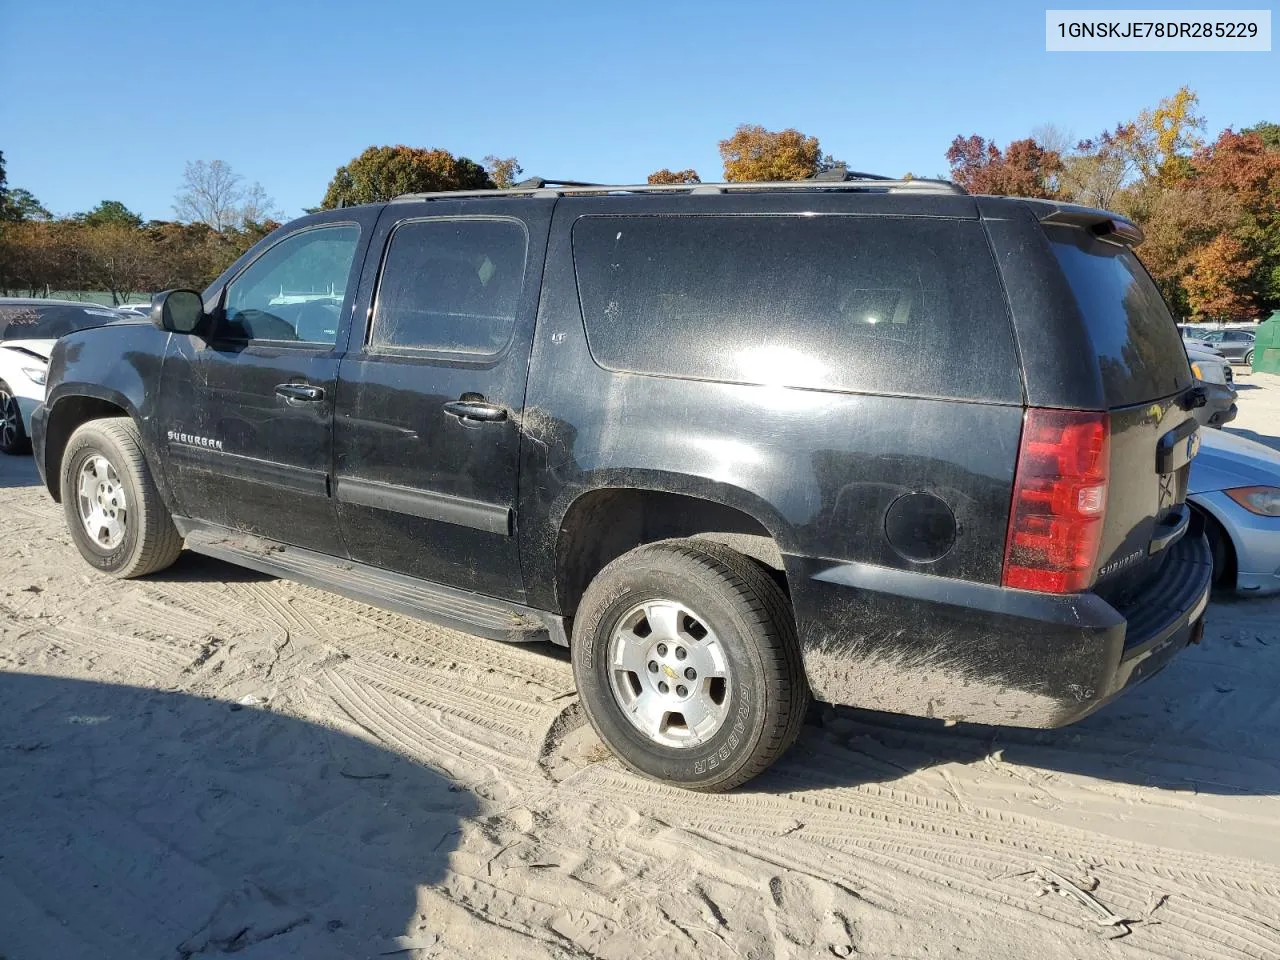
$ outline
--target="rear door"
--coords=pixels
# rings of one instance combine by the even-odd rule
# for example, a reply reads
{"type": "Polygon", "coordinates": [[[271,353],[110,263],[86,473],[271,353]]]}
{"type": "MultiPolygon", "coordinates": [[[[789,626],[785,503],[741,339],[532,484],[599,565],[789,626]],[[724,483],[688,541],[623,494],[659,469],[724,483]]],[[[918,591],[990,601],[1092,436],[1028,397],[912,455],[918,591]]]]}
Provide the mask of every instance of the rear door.
{"type": "Polygon", "coordinates": [[[1199,443],[1191,396],[1194,385],[1180,334],[1156,286],[1128,245],[1102,240],[1084,228],[1050,225],[1046,230],[1054,254],[1079,308],[1100,370],[1102,394],[1111,416],[1111,463],[1105,526],[1098,561],[1098,592],[1116,601],[1141,586],[1160,567],[1161,553],[1186,532],[1189,514],[1185,504],[1190,463],[1199,443]]]}
{"type": "Polygon", "coordinates": [[[335,497],[343,535],[353,559],[412,576],[515,601],[524,599],[515,527],[520,435],[535,315],[553,200],[503,198],[496,200],[444,200],[389,204],[374,235],[362,288],[370,292],[357,314],[362,318],[339,370],[335,429],[335,497]]]}

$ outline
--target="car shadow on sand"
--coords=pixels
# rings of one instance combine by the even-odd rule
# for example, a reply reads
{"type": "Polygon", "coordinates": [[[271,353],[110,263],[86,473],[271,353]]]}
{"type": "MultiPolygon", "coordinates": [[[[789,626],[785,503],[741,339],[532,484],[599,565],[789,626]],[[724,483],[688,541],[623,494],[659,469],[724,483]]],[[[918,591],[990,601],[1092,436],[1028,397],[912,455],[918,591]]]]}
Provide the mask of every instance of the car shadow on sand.
{"type": "Polygon", "coordinates": [[[5,718],[0,729],[0,953],[7,957],[192,958],[237,953],[270,958],[352,958],[404,952],[406,938],[431,940],[419,913],[416,887],[441,881],[463,819],[476,813],[473,796],[430,769],[341,732],[266,710],[150,689],[14,673],[0,673],[0,696],[5,718]]]}

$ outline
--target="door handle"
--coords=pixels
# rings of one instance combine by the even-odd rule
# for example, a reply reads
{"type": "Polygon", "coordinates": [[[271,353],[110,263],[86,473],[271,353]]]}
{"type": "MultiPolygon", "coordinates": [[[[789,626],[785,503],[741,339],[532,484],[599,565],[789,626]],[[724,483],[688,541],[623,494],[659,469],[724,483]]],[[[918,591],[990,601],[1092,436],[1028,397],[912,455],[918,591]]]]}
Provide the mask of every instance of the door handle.
{"type": "Polygon", "coordinates": [[[291,403],[300,402],[317,402],[324,399],[325,392],[323,388],[306,384],[292,383],[286,383],[275,386],[276,395],[291,403]]]}
{"type": "Polygon", "coordinates": [[[446,413],[464,420],[469,420],[487,422],[498,422],[507,420],[507,410],[502,406],[488,402],[483,396],[473,393],[466,393],[458,400],[446,402],[443,406],[446,413]]]}

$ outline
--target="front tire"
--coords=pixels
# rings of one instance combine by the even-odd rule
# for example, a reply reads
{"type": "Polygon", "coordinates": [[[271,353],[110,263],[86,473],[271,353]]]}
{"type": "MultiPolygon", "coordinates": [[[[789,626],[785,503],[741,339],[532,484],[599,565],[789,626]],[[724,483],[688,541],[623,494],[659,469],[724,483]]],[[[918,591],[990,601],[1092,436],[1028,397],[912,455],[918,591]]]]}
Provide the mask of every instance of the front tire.
{"type": "Polygon", "coordinates": [[[83,557],[95,568],[119,578],[139,577],[167,568],[177,559],[183,542],[158,492],[142,450],[138,429],[131,419],[121,417],[87,421],[72,434],[63,455],[60,477],[62,504],[71,535],[83,557]]]}
{"type": "Polygon", "coordinates": [[[789,603],[777,584],[752,560],[718,544],[684,539],[641,546],[608,564],[587,589],[575,618],[570,659],[585,712],[600,738],[626,767],[647,777],[695,790],[710,792],[729,790],[760,774],[787,750],[798,734],[810,698],[789,603]]]}
{"type": "Polygon", "coordinates": [[[0,453],[11,455],[23,455],[31,452],[31,444],[25,430],[19,406],[7,383],[0,379],[0,453]]]}

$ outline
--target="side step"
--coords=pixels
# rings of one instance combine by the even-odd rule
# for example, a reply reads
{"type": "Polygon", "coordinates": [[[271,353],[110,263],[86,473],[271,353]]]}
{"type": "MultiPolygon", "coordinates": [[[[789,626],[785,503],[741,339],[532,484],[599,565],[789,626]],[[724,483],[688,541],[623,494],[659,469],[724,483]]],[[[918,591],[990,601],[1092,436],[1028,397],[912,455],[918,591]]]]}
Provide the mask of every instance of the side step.
{"type": "Polygon", "coordinates": [[[504,642],[533,642],[549,640],[563,646],[569,646],[564,618],[508,601],[500,600],[273,541],[252,534],[175,516],[174,521],[192,551],[272,575],[338,593],[346,597],[465,632],[504,642]]]}

